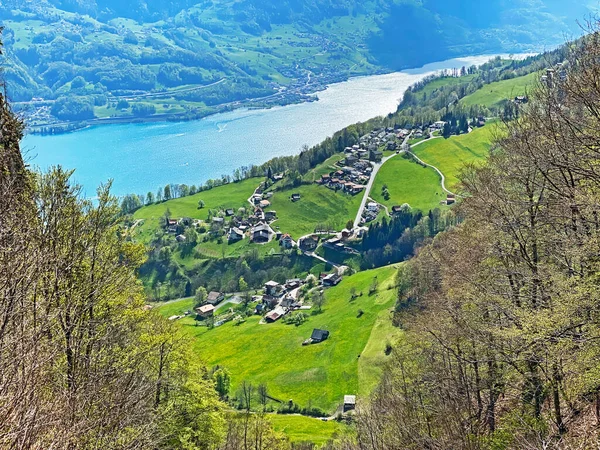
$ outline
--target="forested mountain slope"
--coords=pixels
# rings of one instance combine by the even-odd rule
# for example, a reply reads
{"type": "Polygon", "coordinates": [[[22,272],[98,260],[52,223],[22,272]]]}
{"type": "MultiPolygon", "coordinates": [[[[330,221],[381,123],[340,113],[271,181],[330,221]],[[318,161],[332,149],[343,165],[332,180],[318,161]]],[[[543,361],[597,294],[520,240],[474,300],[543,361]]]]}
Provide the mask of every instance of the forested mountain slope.
{"type": "Polygon", "coordinates": [[[7,0],[0,5],[0,23],[5,27],[4,38],[8,68],[4,71],[10,94],[14,101],[29,101],[33,97],[55,99],[65,96],[80,96],[96,106],[107,103],[106,95],[132,91],[146,92],[183,86],[199,86],[226,79],[220,89],[208,89],[179,95],[178,100],[213,105],[274,94],[278,86],[303,86],[306,79],[326,82],[348,76],[402,68],[453,56],[485,52],[530,50],[553,45],[575,30],[575,20],[590,10],[581,1],[567,8],[554,0],[478,1],[405,0],[383,1],[329,0],[325,1],[305,0],[276,1],[254,0],[174,0],[166,2],[155,0],[118,1],[114,0],[45,0],[38,2],[7,0]]]}

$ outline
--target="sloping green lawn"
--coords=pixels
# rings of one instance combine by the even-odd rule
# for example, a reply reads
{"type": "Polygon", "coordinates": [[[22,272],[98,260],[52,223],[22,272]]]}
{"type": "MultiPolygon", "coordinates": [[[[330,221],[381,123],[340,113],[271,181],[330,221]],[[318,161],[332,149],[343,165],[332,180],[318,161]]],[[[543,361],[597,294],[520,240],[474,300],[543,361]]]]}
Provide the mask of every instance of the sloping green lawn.
{"type": "Polygon", "coordinates": [[[446,176],[446,187],[451,190],[456,187],[459,181],[458,176],[462,168],[468,163],[484,161],[488,154],[494,136],[499,132],[497,126],[492,123],[482,128],[475,129],[472,133],[459,136],[454,136],[447,139],[435,139],[424,143],[414,147],[413,153],[425,162],[438,168],[446,176]]]}
{"type": "Polygon", "coordinates": [[[432,169],[408,160],[400,156],[388,160],[379,171],[376,178],[370,195],[373,199],[389,208],[395,205],[401,205],[407,202],[415,210],[420,210],[424,212],[440,207],[440,201],[445,200],[446,196],[442,189],[439,175],[432,169]],[[391,197],[387,200],[382,196],[382,189],[385,184],[391,197]]]}
{"type": "MultiPolygon", "coordinates": [[[[229,323],[211,330],[196,326],[191,316],[178,322],[193,339],[193,348],[199,358],[211,366],[219,365],[227,367],[232,375],[232,394],[243,380],[267,384],[270,395],[283,401],[292,400],[303,407],[311,404],[331,414],[342,401],[345,394],[367,393],[359,385],[359,361],[372,336],[376,339],[382,339],[381,334],[372,332],[375,323],[388,315],[395,302],[396,290],[392,286],[396,272],[395,265],[358,273],[343,280],[339,285],[325,291],[326,300],[322,313],[311,315],[308,321],[299,326],[287,325],[280,321],[272,324],[259,324],[259,316],[253,316],[239,326],[229,323]],[[322,343],[302,347],[302,342],[310,336],[314,328],[322,328],[331,332],[329,339],[322,343]],[[379,290],[375,295],[369,296],[367,292],[376,275],[379,282],[379,290]],[[350,302],[350,291],[353,286],[362,295],[350,302]]],[[[161,311],[167,317],[189,308],[189,300],[182,300],[179,306],[176,302],[164,304],[161,311]]],[[[379,352],[380,343],[371,343],[369,347],[369,364],[380,364],[385,357],[383,351],[379,352]]],[[[361,370],[360,382],[368,386],[375,386],[380,372],[361,370]]]]}
{"type": "Polygon", "coordinates": [[[274,414],[267,416],[272,424],[275,431],[283,433],[288,436],[291,442],[311,442],[317,445],[323,445],[336,434],[346,434],[348,431],[348,426],[335,421],[321,421],[323,420],[303,416],[274,414]]]}
{"type": "Polygon", "coordinates": [[[141,208],[134,213],[134,219],[144,219],[143,225],[140,225],[137,232],[143,240],[149,236],[146,236],[158,227],[160,217],[169,209],[173,218],[190,217],[196,219],[207,220],[209,209],[233,208],[236,212],[239,207],[243,207],[247,208],[250,206],[247,200],[253,193],[263,179],[253,178],[236,183],[231,183],[198,193],[194,195],[175,199],[141,208]],[[198,207],[199,200],[204,201],[205,205],[201,210],[198,207]]]}
{"type": "Polygon", "coordinates": [[[538,71],[524,76],[492,83],[484,85],[481,89],[461,99],[460,103],[465,106],[481,105],[489,107],[496,105],[506,99],[512,99],[517,96],[525,95],[529,89],[540,75],[538,71]]]}
{"type": "Polygon", "coordinates": [[[282,232],[288,233],[295,239],[307,234],[312,233],[318,224],[330,224],[334,229],[339,230],[343,229],[348,220],[353,220],[357,213],[362,198],[361,194],[353,196],[340,192],[335,192],[325,187],[313,184],[276,192],[272,198],[270,210],[276,210],[278,220],[272,224],[273,228],[279,227],[282,232]],[[294,193],[300,193],[301,199],[296,202],[292,202],[289,197],[294,193]]]}

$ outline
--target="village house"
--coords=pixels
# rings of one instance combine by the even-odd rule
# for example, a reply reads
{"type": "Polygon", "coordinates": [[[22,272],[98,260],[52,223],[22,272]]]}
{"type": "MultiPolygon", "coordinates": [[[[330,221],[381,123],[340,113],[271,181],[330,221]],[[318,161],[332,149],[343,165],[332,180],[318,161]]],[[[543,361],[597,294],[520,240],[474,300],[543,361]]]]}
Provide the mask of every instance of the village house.
{"type": "Polygon", "coordinates": [[[456,202],[455,195],[453,194],[448,194],[447,196],[446,203],[447,205],[451,205],[455,203],[456,202]]]}
{"type": "Polygon", "coordinates": [[[383,153],[381,150],[377,149],[375,150],[370,150],[369,153],[369,159],[373,161],[381,161],[383,157],[383,153]]]}
{"type": "Polygon", "coordinates": [[[213,217],[212,219],[212,223],[217,225],[219,226],[223,226],[224,224],[224,218],[220,217],[213,217]]]}
{"type": "Polygon", "coordinates": [[[265,317],[265,320],[270,323],[274,322],[281,318],[282,317],[287,313],[286,309],[280,306],[277,306],[274,310],[270,311],[265,317]]]}
{"type": "Polygon", "coordinates": [[[207,304],[196,308],[197,315],[204,319],[211,317],[213,317],[215,309],[215,308],[216,307],[211,304],[207,304]]]}
{"type": "Polygon", "coordinates": [[[398,205],[394,205],[391,210],[392,212],[392,214],[400,214],[398,213],[402,212],[402,206],[398,205]]]}
{"type": "Polygon", "coordinates": [[[324,277],[322,281],[324,286],[330,287],[335,286],[341,282],[342,278],[341,276],[336,273],[332,273],[324,277]]]}
{"type": "Polygon", "coordinates": [[[228,237],[228,242],[236,242],[244,239],[244,232],[237,227],[233,227],[229,230],[227,238],[228,237]]]}
{"type": "Polygon", "coordinates": [[[264,216],[265,220],[271,221],[276,219],[276,211],[272,210],[270,211],[268,211],[264,212],[264,216]]]}
{"type": "Polygon", "coordinates": [[[283,288],[280,284],[275,281],[272,280],[268,282],[264,285],[265,295],[269,296],[276,297],[280,294],[283,289],[283,288]]]}
{"type": "Polygon", "coordinates": [[[289,234],[284,234],[281,239],[280,241],[280,245],[285,249],[290,249],[294,247],[294,242],[292,238],[289,234]]]}
{"type": "Polygon", "coordinates": [[[187,238],[183,235],[179,235],[177,236],[176,237],[176,241],[180,243],[185,243],[187,238]]]}
{"type": "Polygon", "coordinates": [[[167,231],[170,233],[176,233],[177,231],[177,229],[178,221],[174,219],[168,219],[167,224],[167,231]]]}
{"type": "Polygon", "coordinates": [[[302,283],[300,279],[289,279],[291,280],[286,280],[285,286],[287,290],[292,290],[296,289],[300,287],[302,283]]]}
{"type": "Polygon", "coordinates": [[[299,201],[301,199],[301,195],[299,193],[295,193],[291,195],[291,201],[294,202],[299,201]]]}
{"type": "Polygon", "coordinates": [[[299,241],[299,246],[301,250],[308,251],[312,251],[316,249],[317,248],[319,239],[318,236],[312,235],[311,235],[304,238],[299,241]]]}
{"type": "Polygon", "coordinates": [[[222,292],[211,291],[208,295],[206,302],[209,304],[213,305],[213,306],[218,304],[222,301],[223,301],[225,296],[222,292]]]}
{"type": "Polygon", "coordinates": [[[377,203],[373,202],[369,202],[367,206],[367,209],[372,212],[378,212],[379,210],[379,206],[377,203]]]}
{"type": "Polygon", "coordinates": [[[231,217],[235,214],[233,209],[230,208],[225,210],[225,213],[227,217],[231,217]]]}
{"type": "Polygon", "coordinates": [[[267,243],[271,241],[275,235],[275,233],[269,225],[268,225],[261,222],[251,229],[251,238],[252,242],[257,243],[267,243]]]}

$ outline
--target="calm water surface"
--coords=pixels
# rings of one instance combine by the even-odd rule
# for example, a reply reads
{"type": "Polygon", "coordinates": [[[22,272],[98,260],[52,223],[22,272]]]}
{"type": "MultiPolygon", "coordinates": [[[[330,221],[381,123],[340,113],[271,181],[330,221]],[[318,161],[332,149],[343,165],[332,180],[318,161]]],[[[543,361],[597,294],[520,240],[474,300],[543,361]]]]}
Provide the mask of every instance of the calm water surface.
{"type": "Polygon", "coordinates": [[[427,65],[422,68],[389,74],[357,78],[341,83],[334,84],[317,94],[320,101],[263,110],[238,110],[191,122],[108,125],[95,127],[72,133],[54,136],[29,135],[24,139],[23,148],[31,164],[42,169],[59,164],[66,168],[75,169],[74,180],[83,185],[87,196],[94,196],[96,186],[113,178],[113,193],[120,195],[131,193],[144,194],[168,183],[199,184],[208,179],[231,173],[243,165],[260,164],[274,157],[298,153],[303,145],[315,145],[345,126],[395,111],[404,91],[415,82],[438,70],[485,63],[491,56],[480,56],[455,59],[427,65]]]}

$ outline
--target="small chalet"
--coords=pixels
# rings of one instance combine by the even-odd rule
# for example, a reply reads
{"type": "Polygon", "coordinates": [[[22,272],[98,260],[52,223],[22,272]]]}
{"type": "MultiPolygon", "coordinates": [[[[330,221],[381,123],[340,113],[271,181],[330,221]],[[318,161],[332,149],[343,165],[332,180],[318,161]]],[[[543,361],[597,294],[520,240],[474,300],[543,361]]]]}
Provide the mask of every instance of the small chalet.
{"type": "Polygon", "coordinates": [[[181,243],[185,243],[187,238],[183,235],[179,234],[181,235],[176,236],[176,238],[177,242],[181,243]]]}
{"type": "Polygon", "coordinates": [[[301,285],[301,280],[299,279],[289,279],[291,280],[287,280],[285,286],[288,290],[292,290],[300,287],[301,285]]]}
{"type": "Polygon", "coordinates": [[[270,201],[266,200],[261,200],[259,203],[259,207],[263,209],[269,207],[271,205],[270,201]]]}
{"type": "Polygon", "coordinates": [[[328,275],[323,278],[323,286],[335,286],[341,282],[342,278],[341,276],[336,273],[333,273],[328,275]]]}
{"type": "Polygon", "coordinates": [[[293,248],[294,244],[294,242],[292,238],[289,234],[284,234],[286,235],[283,235],[280,241],[281,246],[286,249],[290,249],[293,248]]]}
{"type": "Polygon", "coordinates": [[[347,412],[351,410],[355,410],[356,408],[356,396],[354,395],[345,395],[344,397],[343,412],[347,412]]]}
{"type": "Polygon", "coordinates": [[[318,329],[314,329],[311,336],[311,342],[314,343],[319,343],[325,341],[329,336],[329,331],[325,330],[318,329]]]}
{"type": "Polygon", "coordinates": [[[225,212],[227,217],[231,217],[234,216],[234,210],[232,209],[226,209],[226,211],[225,212]]]}
{"type": "Polygon", "coordinates": [[[217,225],[222,226],[224,223],[224,219],[221,217],[213,217],[212,222],[217,225]]]}
{"type": "Polygon", "coordinates": [[[269,322],[275,322],[286,314],[286,310],[282,307],[278,306],[272,311],[268,313],[265,317],[266,321],[269,322]]]}
{"type": "Polygon", "coordinates": [[[263,223],[258,223],[251,231],[251,236],[252,242],[257,243],[266,243],[270,242],[275,234],[273,230],[272,230],[270,226],[263,223]]]}
{"type": "Polygon", "coordinates": [[[276,219],[276,211],[270,210],[272,211],[268,211],[264,212],[264,216],[265,220],[272,220],[276,219]]]}
{"type": "Polygon", "coordinates": [[[236,242],[244,239],[244,235],[243,231],[236,227],[233,227],[229,230],[228,235],[228,241],[231,242],[236,242]]]}
{"type": "Polygon", "coordinates": [[[447,196],[446,203],[447,205],[451,205],[455,203],[456,201],[455,195],[451,194],[448,194],[447,196]]]}
{"type": "Polygon", "coordinates": [[[294,202],[299,201],[301,199],[301,195],[299,193],[295,193],[291,195],[291,201],[294,202]]]}
{"type": "Polygon", "coordinates": [[[272,280],[266,283],[264,288],[265,290],[265,295],[272,296],[277,296],[279,293],[281,289],[281,285],[273,280],[272,280]]]}
{"type": "Polygon", "coordinates": [[[308,236],[303,239],[299,241],[299,245],[302,250],[307,251],[313,251],[318,245],[318,240],[319,240],[318,236],[312,235],[308,236]]]}
{"type": "Polygon", "coordinates": [[[396,205],[392,207],[392,214],[400,214],[398,213],[402,212],[402,207],[400,205],[396,205]]]}
{"type": "Polygon", "coordinates": [[[224,294],[220,292],[212,291],[208,294],[207,301],[207,303],[213,305],[213,306],[219,304],[220,302],[224,300],[224,294]]]}
{"type": "Polygon", "coordinates": [[[210,304],[207,304],[200,307],[196,308],[196,311],[198,315],[202,318],[206,318],[211,317],[214,315],[215,308],[216,307],[210,304]]]}

